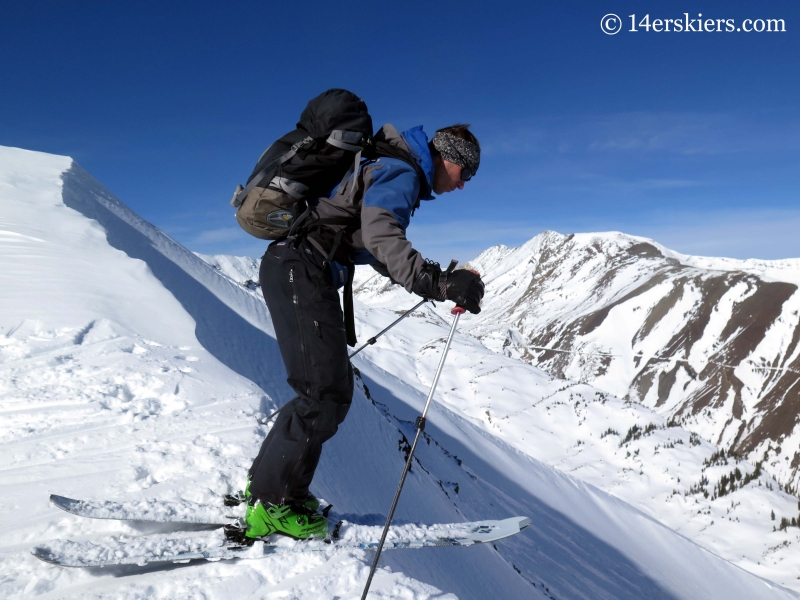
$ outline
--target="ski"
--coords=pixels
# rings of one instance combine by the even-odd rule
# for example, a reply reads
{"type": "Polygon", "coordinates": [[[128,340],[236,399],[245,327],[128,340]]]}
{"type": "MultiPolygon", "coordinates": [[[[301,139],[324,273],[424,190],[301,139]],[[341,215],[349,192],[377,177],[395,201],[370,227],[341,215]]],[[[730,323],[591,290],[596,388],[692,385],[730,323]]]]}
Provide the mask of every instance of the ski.
{"type": "Polygon", "coordinates": [[[50,502],[58,508],[76,516],[95,519],[122,520],[213,525],[224,525],[243,515],[243,509],[238,510],[234,507],[223,505],[222,498],[219,506],[195,503],[182,499],[166,501],[155,499],[140,499],[123,502],[83,500],[79,500],[57,495],[50,495],[50,502]]]}
{"type": "MultiPolygon", "coordinates": [[[[94,542],[55,541],[33,548],[32,555],[43,561],[65,567],[99,567],[119,565],[145,565],[157,563],[181,563],[199,559],[211,561],[233,559],[255,559],[277,554],[334,551],[338,549],[373,549],[378,547],[382,526],[363,526],[344,523],[337,526],[339,537],[334,539],[295,540],[287,537],[275,536],[246,545],[227,540],[221,529],[204,535],[190,534],[160,534],[140,537],[132,536],[115,536],[94,542]]],[[[454,524],[420,525],[403,525],[391,527],[384,548],[391,549],[454,546],[469,546],[496,541],[516,534],[531,525],[531,519],[524,517],[454,524]]]]}

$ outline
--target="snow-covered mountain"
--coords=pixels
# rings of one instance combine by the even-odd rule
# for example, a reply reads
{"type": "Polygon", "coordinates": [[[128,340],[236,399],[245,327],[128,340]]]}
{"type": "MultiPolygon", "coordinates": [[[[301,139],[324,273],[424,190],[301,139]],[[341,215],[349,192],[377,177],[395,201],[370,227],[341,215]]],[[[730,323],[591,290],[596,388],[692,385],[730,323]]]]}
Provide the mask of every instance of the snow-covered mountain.
{"type": "MultiPolygon", "coordinates": [[[[465,328],[491,349],[533,364],[560,378],[588,383],[612,394],[650,407],[666,418],[683,425],[726,450],[763,464],[787,489],[796,492],[800,481],[800,291],[800,259],[769,261],[696,257],[678,254],[648,239],[616,233],[562,235],[546,231],[517,248],[492,247],[470,262],[487,284],[482,314],[465,320],[465,328]]],[[[374,279],[372,284],[388,291],[389,285],[374,279]]]]}
{"type": "MultiPolygon", "coordinates": [[[[800,561],[795,550],[800,538],[796,525],[800,519],[798,498],[782,489],[763,464],[749,462],[729,453],[691,430],[630,399],[620,399],[599,388],[574,380],[564,380],[551,376],[543,378],[540,370],[521,360],[487,349],[493,337],[475,338],[469,352],[459,355],[460,379],[470,385],[447,385],[441,401],[523,452],[617,496],[716,553],[749,570],[789,586],[799,587],[796,576],[800,561]]],[[[424,357],[431,334],[424,331],[419,319],[409,319],[378,341],[379,352],[369,355],[388,371],[418,382],[421,391],[429,379],[430,357],[424,357]]],[[[356,295],[368,313],[375,308],[394,309],[413,306],[414,299],[367,268],[356,272],[356,295]]],[[[477,316],[465,315],[463,331],[475,332],[485,312],[477,316]]],[[[378,329],[378,325],[359,329],[363,339],[378,329]]],[[[446,309],[429,310],[438,320],[446,319],[446,309]]]]}
{"type": "MultiPolygon", "coordinates": [[[[239,285],[135,215],[70,159],[0,147],[0,440],[0,595],[4,598],[247,598],[350,598],[359,596],[371,556],[361,551],[228,562],[88,571],[58,568],[36,561],[28,552],[39,541],[58,538],[87,539],[171,531],[167,526],[127,522],[81,520],[59,511],[46,502],[49,492],[96,499],[179,498],[211,503],[239,486],[267,428],[255,419],[290,398],[267,311],[256,290],[239,285]]],[[[528,531],[493,546],[386,552],[371,598],[794,598],[796,594],[743,570],[669,529],[637,508],[518,449],[525,436],[560,443],[561,430],[595,439],[585,415],[626,410],[626,405],[586,385],[572,386],[520,361],[486,350],[476,338],[458,335],[439,388],[441,401],[434,407],[396,515],[398,522],[443,522],[528,514],[535,522],[528,531]],[[460,406],[463,397],[485,398],[492,391],[491,419],[523,429],[491,428],[474,403],[460,406]],[[530,406],[549,407],[554,418],[544,427],[530,406]]],[[[354,359],[360,373],[352,410],[337,435],[327,446],[312,490],[334,504],[335,515],[352,523],[381,523],[395,489],[415,417],[422,406],[448,324],[436,311],[422,311],[409,327],[354,359]]],[[[692,440],[680,428],[657,429],[617,442],[603,435],[609,456],[663,442],[659,453],[691,461],[692,440]]],[[[395,308],[358,305],[361,333],[375,331],[393,317],[395,308]]],[[[770,479],[761,473],[742,492],[767,495],[770,479]]],[[[646,408],[630,404],[629,421],[651,417],[646,408]]],[[[769,503],[731,513],[754,519],[769,503]]],[[[774,539],[788,542],[786,530],[774,539]]]]}
{"type": "Polygon", "coordinates": [[[618,396],[640,402],[732,452],[764,464],[777,479],[796,491],[800,477],[800,430],[797,417],[800,410],[800,259],[770,261],[718,259],[681,255],[647,239],[615,233],[563,235],[547,231],[518,248],[493,247],[471,263],[486,276],[488,301],[484,312],[470,324],[470,331],[492,348],[535,364],[557,376],[588,383],[618,396]]]}

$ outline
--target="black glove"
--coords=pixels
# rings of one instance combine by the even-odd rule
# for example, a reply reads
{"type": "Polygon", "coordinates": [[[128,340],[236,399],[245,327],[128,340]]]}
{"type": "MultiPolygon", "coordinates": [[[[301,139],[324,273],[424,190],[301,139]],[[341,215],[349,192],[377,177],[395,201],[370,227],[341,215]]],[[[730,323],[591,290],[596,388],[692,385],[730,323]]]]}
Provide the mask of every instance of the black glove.
{"type": "Polygon", "coordinates": [[[432,261],[426,261],[412,286],[412,292],[422,297],[440,301],[448,299],[463,307],[470,312],[476,314],[480,312],[480,303],[484,294],[484,285],[480,277],[477,273],[468,270],[442,271],[439,264],[432,261]]]}
{"type": "Polygon", "coordinates": [[[441,269],[439,264],[432,261],[426,260],[420,272],[415,279],[412,288],[412,292],[422,297],[438,301],[444,301],[446,298],[444,282],[444,273],[441,269]],[[442,284],[440,286],[440,278],[442,284]]]}
{"type": "Polygon", "coordinates": [[[473,314],[477,314],[481,312],[480,303],[484,295],[484,285],[479,275],[472,271],[461,269],[452,272],[448,274],[443,272],[438,283],[441,284],[444,279],[446,290],[446,298],[453,301],[473,314]]]}

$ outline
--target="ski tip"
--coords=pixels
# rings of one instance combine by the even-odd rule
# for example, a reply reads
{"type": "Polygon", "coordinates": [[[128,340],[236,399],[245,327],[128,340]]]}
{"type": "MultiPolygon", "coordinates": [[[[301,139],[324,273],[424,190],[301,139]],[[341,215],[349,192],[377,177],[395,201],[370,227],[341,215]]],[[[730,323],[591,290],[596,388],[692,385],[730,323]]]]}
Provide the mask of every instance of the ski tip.
{"type": "Polygon", "coordinates": [[[78,502],[76,500],[55,494],[51,494],[49,497],[50,502],[55,506],[61,509],[69,512],[72,506],[78,502]]]}
{"type": "Polygon", "coordinates": [[[55,552],[50,548],[46,546],[36,546],[31,551],[31,555],[40,560],[46,563],[61,567],[66,567],[71,568],[93,566],[92,564],[81,564],[80,559],[74,560],[76,559],[71,560],[55,552]]]}
{"type": "Polygon", "coordinates": [[[31,551],[31,555],[40,560],[52,564],[59,564],[56,560],[52,552],[46,547],[40,546],[36,546],[31,551]]]}
{"type": "Polygon", "coordinates": [[[532,519],[528,517],[523,517],[525,518],[520,518],[519,525],[519,530],[522,531],[528,527],[532,524],[532,519]]]}

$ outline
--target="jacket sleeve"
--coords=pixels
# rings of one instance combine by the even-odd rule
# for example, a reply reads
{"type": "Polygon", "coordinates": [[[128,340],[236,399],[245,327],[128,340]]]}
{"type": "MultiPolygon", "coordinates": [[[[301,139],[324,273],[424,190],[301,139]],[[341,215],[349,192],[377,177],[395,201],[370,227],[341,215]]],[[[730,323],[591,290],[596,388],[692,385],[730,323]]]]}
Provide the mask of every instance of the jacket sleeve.
{"type": "Polygon", "coordinates": [[[391,276],[387,269],[385,265],[375,260],[369,264],[373,269],[375,271],[379,274],[384,277],[391,278],[391,276]]]}
{"type": "Polygon", "coordinates": [[[385,266],[391,278],[410,292],[417,276],[422,269],[425,262],[420,253],[415,250],[405,234],[419,190],[419,182],[414,169],[398,160],[379,159],[375,165],[371,165],[365,177],[365,188],[361,212],[362,239],[366,249],[381,263],[385,266]]]}

